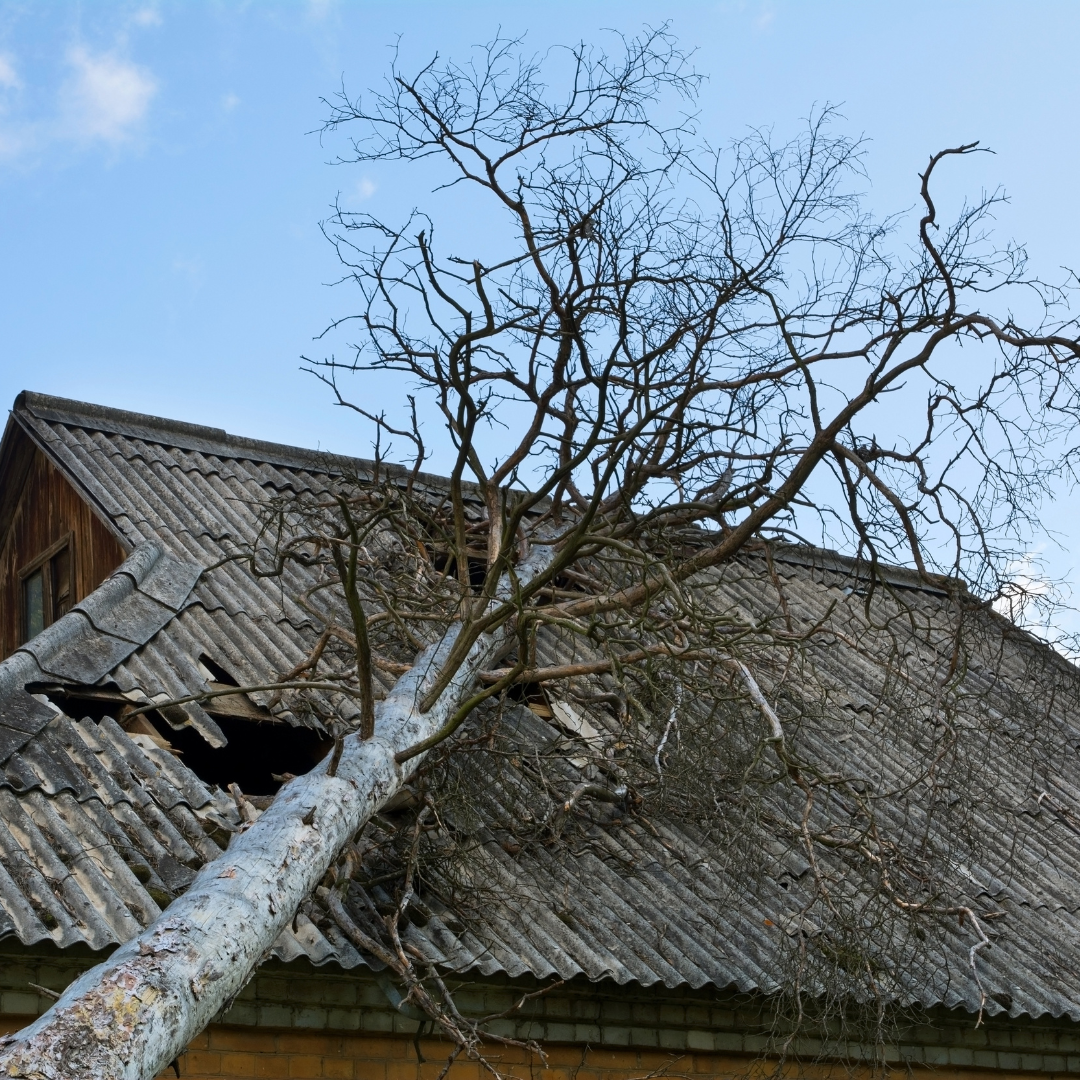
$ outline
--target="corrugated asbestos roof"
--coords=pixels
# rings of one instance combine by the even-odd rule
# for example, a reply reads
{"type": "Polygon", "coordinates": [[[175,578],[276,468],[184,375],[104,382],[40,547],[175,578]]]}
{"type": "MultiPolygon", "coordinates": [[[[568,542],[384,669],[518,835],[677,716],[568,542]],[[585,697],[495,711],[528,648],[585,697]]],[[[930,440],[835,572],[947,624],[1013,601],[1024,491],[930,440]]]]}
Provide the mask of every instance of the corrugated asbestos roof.
{"type": "MultiPolygon", "coordinates": [[[[241,823],[233,798],[209,788],[174,756],[124,732],[114,721],[71,718],[23,688],[32,683],[111,684],[138,701],[205,690],[199,656],[211,655],[239,679],[256,684],[291,668],[305,656],[314,631],[307,614],[287,598],[303,587],[302,569],[291,568],[284,587],[255,580],[241,566],[220,560],[256,529],[258,508],[276,493],[318,491],[339,471],[363,474],[365,464],[230,436],[222,432],[25,393],[16,404],[14,419],[110,523],[132,553],[126,563],[89,598],[0,666],[0,935],[100,949],[129,937],[154,917],[241,823]]],[[[496,899],[479,922],[464,924],[444,908],[408,932],[427,955],[456,971],[571,977],[771,991],[779,984],[783,913],[791,907],[790,885],[807,872],[807,864],[779,850],[773,871],[750,889],[736,888],[689,825],[676,821],[585,823],[586,843],[568,855],[533,846],[518,857],[498,842],[497,827],[511,803],[529,795],[529,770],[508,765],[480,784],[484,820],[476,856],[496,899]]],[[[1026,779],[1009,796],[1033,822],[1026,846],[1011,851],[1004,836],[985,835],[980,864],[957,868],[972,906],[1007,908],[1008,928],[979,959],[991,1009],[1080,1018],[1080,838],[1067,813],[1039,816],[1026,779]]],[[[874,725],[883,672],[872,652],[833,645],[814,654],[816,676],[831,685],[844,728],[843,746],[821,746],[823,760],[870,762],[880,775],[901,778],[912,765],[905,746],[884,746],[874,725]]],[[[826,554],[789,552],[776,557],[790,615],[807,626],[837,613],[872,637],[849,562],[826,554]]],[[[918,977],[902,994],[912,1001],[978,1009],[979,996],[967,965],[970,937],[957,929],[927,951],[918,977]]],[[[1030,679],[1025,655],[1048,650],[1018,636],[966,676],[968,691],[981,708],[1007,713],[1016,687],[1030,679]]],[[[363,958],[309,906],[277,943],[275,956],[356,966],[363,958]]],[[[759,617],[777,606],[759,559],[711,578],[709,600],[759,617]]],[[[506,738],[518,761],[566,739],[566,734],[522,707],[512,712],[506,738]]],[[[931,627],[944,598],[898,570],[892,583],[909,590],[913,611],[931,627]]],[[[1054,806],[1080,805],[1080,772],[1074,760],[1059,763],[1053,778],[1054,806]]],[[[216,722],[195,704],[171,720],[193,726],[210,742],[224,738],[216,722]]],[[[558,760],[559,777],[571,786],[586,774],[570,752],[558,760]]],[[[929,648],[909,658],[909,671],[931,670],[942,658],[929,648]]],[[[1061,728],[1076,729],[1075,716],[1062,716],[1061,728]]]]}

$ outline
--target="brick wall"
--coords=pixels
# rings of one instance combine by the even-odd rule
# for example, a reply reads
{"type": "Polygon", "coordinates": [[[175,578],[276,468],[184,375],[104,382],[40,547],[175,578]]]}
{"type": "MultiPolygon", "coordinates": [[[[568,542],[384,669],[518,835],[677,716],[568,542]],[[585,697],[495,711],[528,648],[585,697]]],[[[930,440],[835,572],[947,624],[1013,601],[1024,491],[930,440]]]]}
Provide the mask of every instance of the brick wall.
{"type": "MultiPolygon", "coordinates": [[[[446,1064],[450,1043],[426,1039],[419,1043],[425,1062],[419,1063],[412,1039],[278,1030],[254,1030],[215,1024],[197,1040],[179,1062],[182,1080],[222,1080],[243,1077],[290,1078],[348,1078],[352,1080],[435,1080],[446,1064]]],[[[545,1048],[548,1064],[514,1049],[490,1048],[490,1060],[504,1076],[528,1080],[704,1080],[709,1076],[735,1080],[779,1080],[775,1062],[749,1056],[711,1053],[683,1053],[645,1049],[613,1049],[550,1045],[545,1048]]],[[[1004,1080],[1003,1074],[953,1067],[913,1070],[902,1066],[891,1073],[896,1080],[908,1080],[922,1072],[923,1080],[989,1080],[989,1075],[1004,1080]]],[[[850,1068],[791,1064],[779,1071],[781,1076],[831,1080],[853,1080],[850,1068]]],[[[446,1080],[492,1080],[491,1075],[477,1062],[457,1061],[446,1080]]],[[[175,1076],[170,1069],[160,1080],[170,1080],[175,1076]]],[[[1020,1069],[1005,1076],[1025,1076],[1020,1069]]]]}
{"type": "MultiPolygon", "coordinates": [[[[533,1080],[636,1080],[651,1076],[722,1076],[773,1075],[774,1066],[761,1064],[769,1043],[761,1001],[729,991],[627,987],[572,980],[487,1028],[500,1036],[540,1041],[551,1054],[551,1068],[546,1072],[538,1061],[517,1060],[512,1074],[533,1080]]],[[[184,1076],[343,1076],[384,1080],[435,1080],[449,1048],[426,1042],[422,1051],[433,1063],[418,1068],[413,1042],[418,1020],[395,1009],[374,972],[271,961],[263,966],[225,1014],[194,1042],[182,1067],[184,1076]]],[[[899,1073],[905,1068],[939,1077],[986,1076],[986,1069],[1008,1074],[1080,1075],[1080,1025],[1066,1019],[989,1016],[979,1025],[965,1012],[937,1009],[905,1023],[892,1046],[877,1048],[899,1073]]],[[[0,1029],[15,1031],[52,1002],[32,984],[58,991],[100,957],[37,947],[29,950],[6,942],[0,948],[0,1029]]],[[[454,999],[464,1013],[482,1017],[506,1010],[537,984],[523,980],[475,978],[457,987],[454,999]]],[[[866,1060],[876,1058],[875,1049],[836,1039],[827,1044],[803,1037],[794,1049],[804,1061],[823,1055],[866,1060]]],[[[473,1080],[476,1063],[459,1063],[448,1080],[473,1080]]]]}
{"type": "MultiPolygon", "coordinates": [[[[414,1040],[397,1036],[370,1036],[211,1025],[177,1062],[182,1080],[236,1080],[252,1078],[367,1080],[435,1080],[446,1064],[450,1043],[432,1039],[421,1040],[420,1049],[426,1061],[418,1062],[414,1040]]],[[[613,1049],[552,1045],[546,1047],[547,1063],[516,1050],[491,1048],[489,1058],[503,1076],[520,1080],[705,1080],[712,1077],[734,1080],[854,1080],[858,1071],[844,1067],[791,1063],[778,1070],[775,1062],[744,1055],[708,1053],[681,1053],[644,1049],[613,1049]]],[[[932,1069],[901,1066],[885,1074],[873,1074],[879,1080],[935,1080],[1049,1080],[1046,1072],[1029,1073],[1019,1069],[1001,1072],[945,1066],[932,1069]]],[[[494,1080],[478,1062],[456,1061],[446,1080],[494,1080]]],[[[0,1031],[18,1028],[19,1023],[0,1017],[0,1031]]],[[[157,1080],[175,1080],[173,1069],[167,1069],[157,1080]]]]}
{"type": "MultiPolygon", "coordinates": [[[[406,1038],[324,1034],[291,1030],[260,1031],[216,1025],[203,1034],[179,1062],[182,1080],[243,1077],[292,1078],[348,1078],[358,1080],[435,1080],[446,1064],[450,1043],[432,1039],[421,1040],[420,1047],[426,1063],[418,1062],[414,1041],[406,1038]]],[[[489,1056],[503,1074],[525,1080],[625,1080],[629,1078],[697,1076],[746,1077],[753,1062],[741,1057],[713,1055],[680,1055],[648,1050],[595,1050],[569,1046],[547,1047],[548,1064],[513,1049],[492,1048],[489,1056]]],[[[448,1080],[480,1080],[491,1077],[477,1062],[457,1061],[448,1075],[448,1080]]],[[[169,1070],[161,1080],[175,1076],[169,1070]]]]}

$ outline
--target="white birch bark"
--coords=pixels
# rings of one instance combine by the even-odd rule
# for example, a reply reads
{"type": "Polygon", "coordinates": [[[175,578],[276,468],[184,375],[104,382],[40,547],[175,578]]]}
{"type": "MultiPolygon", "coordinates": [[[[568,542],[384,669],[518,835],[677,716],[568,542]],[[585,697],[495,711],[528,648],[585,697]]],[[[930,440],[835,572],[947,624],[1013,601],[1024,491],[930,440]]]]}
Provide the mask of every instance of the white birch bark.
{"type": "MultiPolygon", "coordinates": [[[[425,715],[416,706],[454,639],[453,627],[440,644],[425,651],[378,707],[375,737],[364,742],[354,735],[346,739],[335,777],[327,776],[325,760],[317,769],[288,783],[254,824],[233,838],[226,852],[200,871],[190,887],[146,930],[74,982],[44,1015],[16,1034],[0,1039],[0,1077],[58,1080],[70,1078],[149,1080],[167,1067],[241,989],[342,848],[375,811],[399,788],[405,776],[394,755],[440,730],[481,670],[496,660],[511,638],[508,627],[477,641],[449,687],[425,715]]],[[[518,580],[527,580],[550,559],[550,548],[535,548],[517,571],[518,580]]],[[[405,766],[411,773],[420,758],[405,766]]]]}

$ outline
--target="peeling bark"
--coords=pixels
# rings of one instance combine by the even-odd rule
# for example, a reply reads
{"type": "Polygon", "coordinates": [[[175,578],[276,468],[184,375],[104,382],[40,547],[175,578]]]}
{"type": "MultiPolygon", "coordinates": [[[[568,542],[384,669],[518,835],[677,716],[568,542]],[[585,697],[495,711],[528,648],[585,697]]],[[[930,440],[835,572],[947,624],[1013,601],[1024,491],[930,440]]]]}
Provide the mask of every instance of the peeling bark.
{"type": "MultiPolygon", "coordinates": [[[[374,738],[346,737],[335,775],[328,775],[326,763],[289,783],[257,821],[233,838],[227,851],[201,870],[191,885],[147,930],[115,951],[110,958],[76,980],[44,1015],[18,1033],[0,1039],[0,1076],[31,1080],[151,1078],[167,1067],[244,986],[303,900],[311,893],[343,846],[404,781],[404,771],[394,756],[440,730],[480,671],[497,661],[513,639],[510,626],[478,640],[448,687],[426,714],[417,708],[451,650],[458,629],[453,627],[439,644],[424,651],[378,708],[374,738]]],[[[518,581],[526,581],[550,560],[550,548],[537,548],[517,570],[518,581]]]]}

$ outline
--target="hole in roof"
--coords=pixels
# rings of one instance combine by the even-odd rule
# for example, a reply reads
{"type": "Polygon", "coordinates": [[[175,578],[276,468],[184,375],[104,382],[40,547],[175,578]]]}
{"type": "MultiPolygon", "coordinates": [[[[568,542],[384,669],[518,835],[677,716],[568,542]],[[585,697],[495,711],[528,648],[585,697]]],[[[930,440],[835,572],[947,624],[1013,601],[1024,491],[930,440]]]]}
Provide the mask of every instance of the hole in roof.
{"type": "MultiPolygon", "coordinates": [[[[251,721],[272,722],[274,718],[270,710],[243,694],[226,694],[209,698],[201,702],[202,709],[214,718],[229,717],[251,721]]],[[[220,691],[229,688],[243,685],[223,667],[206,654],[201,654],[198,666],[211,691],[220,691]]],[[[185,725],[173,723],[173,716],[166,715],[166,719],[175,727],[185,725]]]]}
{"type": "MultiPolygon", "coordinates": [[[[420,525],[422,538],[418,546],[421,553],[437,571],[449,578],[457,579],[459,571],[458,553],[453,538],[455,534],[451,522],[430,520],[425,524],[420,525]]],[[[466,515],[465,556],[467,563],[470,590],[476,593],[482,589],[487,573],[487,529],[479,504],[467,504],[466,515]]]]}
{"type": "MultiPolygon", "coordinates": [[[[537,682],[517,682],[508,687],[505,692],[506,700],[524,705],[537,715],[545,719],[549,719],[553,716],[543,685],[537,682]]],[[[506,662],[511,664],[515,661],[511,659],[506,662]]]]}
{"type": "Polygon", "coordinates": [[[561,573],[556,575],[552,581],[553,588],[561,592],[589,595],[595,590],[589,586],[588,580],[585,576],[567,568],[561,573]]]}
{"type": "Polygon", "coordinates": [[[233,676],[205,653],[200,655],[199,662],[204,671],[204,675],[208,676],[210,680],[230,686],[237,686],[241,685],[233,676]]]}
{"type": "Polygon", "coordinates": [[[216,716],[216,721],[228,741],[224,747],[214,748],[193,728],[172,729],[153,712],[147,715],[156,729],[180,754],[182,762],[205,782],[226,790],[235,782],[245,795],[275,795],[283,782],[273,777],[289,774],[302,775],[315,766],[331,749],[333,740],[314,730],[281,722],[259,722],[236,717],[216,716]]]}
{"type": "Polygon", "coordinates": [[[98,724],[106,715],[116,717],[122,709],[131,707],[131,703],[114,684],[103,686],[61,686],[31,683],[26,686],[27,693],[43,695],[66,715],[77,720],[87,718],[98,724]]]}
{"type": "Polygon", "coordinates": [[[28,691],[44,694],[69,717],[100,722],[108,715],[126,729],[136,743],[146,748],[171,749],[188,768],[207,784],[216,785],[227,791],[231,783],[236,783],[246,795],[267,796],[276,794],[282,782],[273,778],[288,774],[301,775],[315,766],[332,748],[332,739],[317,731],[280,721],[259,721],[240,717],[217,715],[215,720],[228,741],[226,746],[214,748],[193,727],[173,728],[155,711],[124,720],[134,705],[115,687],[86,687],[39,685],[31,684],[28,691]]]}
{"type": "MultiPolygon", "coordinates": [[[[479,593],[483,586],[487,572],[487,566],[486,555],[467,554],[468,571],[470,587],[473,592],[479,593]]],[[[450,578],[457,578],[457,557],[444,551],[434,550],[430,555],[431,561],[436,570],[450,578]]]]}

